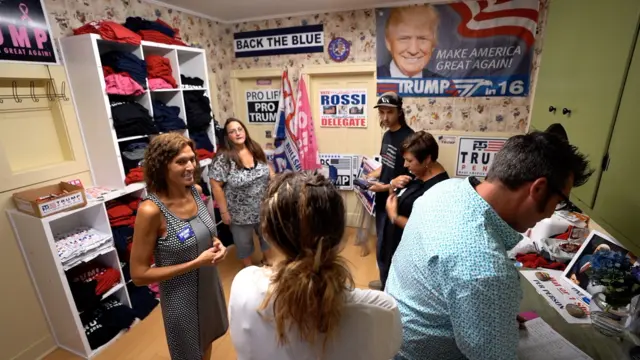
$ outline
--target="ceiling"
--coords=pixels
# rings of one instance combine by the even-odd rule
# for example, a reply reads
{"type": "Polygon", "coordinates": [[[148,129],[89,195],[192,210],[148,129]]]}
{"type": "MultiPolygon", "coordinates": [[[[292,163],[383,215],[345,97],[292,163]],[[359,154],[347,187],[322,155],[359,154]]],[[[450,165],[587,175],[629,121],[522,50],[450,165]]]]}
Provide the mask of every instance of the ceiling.
{"type": "Polygon", "coordinates": [[[443,2],[436,0],[411,1],[403,0],[230,0],[210,0],[206,1],[200,0],[144,0],[148,2],[170,8],[194,15],[225,23],[231,23],[287,17],[291,16],[371,8],[390,6],[396,6],[414,3],[443,2]]]}

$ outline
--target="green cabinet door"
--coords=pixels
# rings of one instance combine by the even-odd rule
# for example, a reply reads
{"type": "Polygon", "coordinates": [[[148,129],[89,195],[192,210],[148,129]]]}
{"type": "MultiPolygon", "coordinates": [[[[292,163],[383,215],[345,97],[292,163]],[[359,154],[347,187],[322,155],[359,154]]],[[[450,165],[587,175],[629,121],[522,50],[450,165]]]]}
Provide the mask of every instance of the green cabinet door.
{"type": "Polygon", "coordinates": [[[635,0],[551,0],[546,26],[544,30],[542,58],[533,101],[531,129],[544,130],[552,123],[561,123],[567,131],[571,143],[588,155],[595,173],[587,184],[573,190],[572,197],[581,200],[577,203],[592,209],[601,171],[601,163],[606,151],[617,107],[636,34],[640,11],[640,0],[635,0]],[[570,110],[571,114],[563,115],[563,108],[570,110]],[[555,113],[549,112],[550,105],[556,108],[555,113]]]}
{"type": "Polygon", "coordinates": [[[617,236],[621,235],[636,246],[640,248],[640,192],[637,185],[640,178],[640,37],[636,44],[635,51],[625,84],[609,148],[610,161],[607,170],[603,172],[594,208],[596,215],[606,223],[601,225],[617,236]]]}

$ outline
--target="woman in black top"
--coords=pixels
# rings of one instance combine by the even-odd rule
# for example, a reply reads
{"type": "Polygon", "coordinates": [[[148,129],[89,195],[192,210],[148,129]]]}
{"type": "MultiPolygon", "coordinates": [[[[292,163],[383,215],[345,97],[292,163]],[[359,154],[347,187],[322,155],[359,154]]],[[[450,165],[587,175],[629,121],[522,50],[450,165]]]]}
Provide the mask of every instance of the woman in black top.
{"type": "MultiPolygon", "coordinates": [[[[405,165],[414,178],[403,187],[401,181],[397,178],[391,181],[391,191],[386,203],[387,218],[385,228],[383,246],[379,254],[389,266],[393,256],[401,240],[404,227],[411,213],[414,201],[421,196],[430,188],[440,182],[449,178],[448,174],[441,164],[437,162],[439,148],[437,142],[431,134],[424,131],[419,131],[407,137],[402,144],[401,150],[405,165]]],[[[384,289],[389,270],[381,273],[382,288],[384,289]]]]}

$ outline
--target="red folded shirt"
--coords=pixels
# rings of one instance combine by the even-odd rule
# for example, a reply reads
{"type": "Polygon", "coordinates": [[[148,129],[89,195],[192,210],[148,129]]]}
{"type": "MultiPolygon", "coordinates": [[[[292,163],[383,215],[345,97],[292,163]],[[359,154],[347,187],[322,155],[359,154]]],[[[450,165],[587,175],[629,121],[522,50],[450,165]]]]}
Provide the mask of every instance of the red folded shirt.
{"type": "Polygon", "coordinates": [[[128,202],[128,204],[127,204],[129,208],[135,211],[137,211],[139,205],[141,201],[141,199],[137,198],[138,199],[134,199],[128,202]]]}
{"type": "Polygon", "coordinates": [[[516,260],[522,263],[524,267],[531,268],[535,269],[539,267],[564,271],[567,265],[562,263],[556,262],[549,262],[541,256],[537,254],[516,254],[516,260]]]}
{"type": "Polygon", "coordinates": [[[213,158],[214,154],[214,153],[209,151],[205,149],[196,149],[196,153],[199,160],[208,159],[213,158]]]}
{"type": "Polygon", "coordinates": [[[141,167],[137,167],[130,170],[125,179],[125,184],[128,185],[134,183],[140,182],[144,180],[144,175],[143,170],[141,167]]]}
{"type": "Polygon", "coordinates": [[[155,78],[159,78],[164,80],[168,83],[174,88],[177,88],[177,83],[173,76],[172,68],[169,59],[158,55],[149,55],[145,57],[147,65],[147,70],[149,79],[155,78]]]}
{"type": "Polygon", "coordinates": [[[123,26],[117,23],[110,21],[102,21],[99,28],[99,33],[103,39],[113,41],[131,44],[134,45],[141,45],[141,37],[137,34],[123,26]]]}
{"type": "Polygon", "coordinates": [[[120,273],[117,269],[109,268],[103,272],[94,277],[97,282],[96,289],[96,295],[102,295],[115,286],[120,283],[120,273]]]}
{"type": "Polygon", "coordinates": [[[80,27],[73,30],[74,35],[91,34],[91,33],[96,34],[100,34],[100,31],[99,31],[101,23],[100,21],[93,21],[87,23],[80,27]]]}

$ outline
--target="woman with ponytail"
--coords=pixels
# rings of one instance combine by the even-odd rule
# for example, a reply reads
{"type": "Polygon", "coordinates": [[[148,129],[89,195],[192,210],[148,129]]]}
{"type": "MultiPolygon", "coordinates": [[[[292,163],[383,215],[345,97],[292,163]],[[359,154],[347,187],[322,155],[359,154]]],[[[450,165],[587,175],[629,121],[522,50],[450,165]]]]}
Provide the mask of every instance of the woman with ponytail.
{"type": "Polygon", "coordinates": [[[239,360],[344,360],[389,360],[396,354],[401,344],[402,327],[396,302],[391,296],[379,291],[354,288],[354,281],[344,260],[339,254],[342,247],[345,230],[345,206],[341,195],[328,179],[314,172],[286,172],[276,176],[268,187],[261,211],[262,229],[265,239],[279,252],[274,267],[248,267],[238,273],[232,282],[229,307],[230,332],[239,360]]]}

